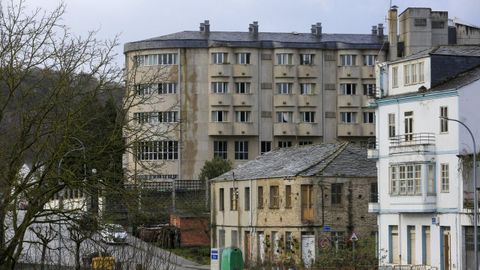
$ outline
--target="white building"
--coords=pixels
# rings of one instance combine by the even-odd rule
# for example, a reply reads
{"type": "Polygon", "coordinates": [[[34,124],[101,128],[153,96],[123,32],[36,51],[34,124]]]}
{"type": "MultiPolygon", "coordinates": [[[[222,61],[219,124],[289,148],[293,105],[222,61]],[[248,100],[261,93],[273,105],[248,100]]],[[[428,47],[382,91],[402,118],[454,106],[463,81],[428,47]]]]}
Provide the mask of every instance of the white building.
{"type": "Polygon", "coordinates": [[[460,269],[473,269],[474,251],[473,239],[472,166],[471,157],[473,146],[472,140],[467,130],[456,122],[441,120],[441,116],[459,120],[469,126],[478,142],[480,138],[480,115],[477,110],[480,103],[480,46],[442,46],[420,52],[403,59],[379,65],[377,83],[380,87],[376,104],[376,125],[377,149],[368,151],[371,158],[377,158],[379,202],[370,204],[369,211],[378,213],[380,265],[426,265],[439,270],[460,269]]]}

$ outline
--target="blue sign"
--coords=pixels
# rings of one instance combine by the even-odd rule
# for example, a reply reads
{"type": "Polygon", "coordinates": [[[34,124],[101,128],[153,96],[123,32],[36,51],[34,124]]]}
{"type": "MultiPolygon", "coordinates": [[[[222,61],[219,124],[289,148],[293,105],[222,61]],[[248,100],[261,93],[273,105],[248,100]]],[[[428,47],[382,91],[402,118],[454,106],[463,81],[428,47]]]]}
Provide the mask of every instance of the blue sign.
{"type": "Polygon", "coordinates": [[[211,260],[216,261],[219,259],[219,253],[218,249],[211,249],[211,260]]]}
{"type": "Polygon", "coordinates": [[[323,227],[323,231],[326,232],[330,232],[331,231],[331,227],[328,225],[324,225],[323,227]]]}

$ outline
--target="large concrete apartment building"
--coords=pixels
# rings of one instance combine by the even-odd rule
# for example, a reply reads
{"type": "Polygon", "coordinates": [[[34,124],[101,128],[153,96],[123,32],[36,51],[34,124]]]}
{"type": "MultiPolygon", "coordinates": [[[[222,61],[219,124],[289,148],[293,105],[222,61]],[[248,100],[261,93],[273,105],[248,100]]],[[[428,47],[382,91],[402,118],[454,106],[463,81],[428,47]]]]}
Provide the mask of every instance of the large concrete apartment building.
{"type": "MultiPolygon", "coordinates": [[[[323,33],[321,23],[314,24],[308,33],[275,33],[261,32],[257,21],[250,24],[247,31],[241,32],[211,31],[209,21],[200,24],[200,31],[185,31],[125,44],[127,90],[140,101],[128,111],[133,125],[139,126],[150,134],[145,140],[139,140],[137,150],[125,155],[124,162],[129,176],[128,181],[154,187],[175,179],[189,180],[196,179],[205,161],[216,156],[234,161],[235,166],[241,164],[275,148],[343,140],[365,143],[375,135],[375,120],[374,109],[369,107],[369,102],[376,90],[374,64],[378,61],[393,59],[438,45],[465,40],[480,33],[473,31],[454,31],[459,27],[455,24],[449,25],[447,12],[436,12],[426,8],[407,8],[399,17],[394,6],[389,12],[389,41],[382,23],[372,27],[368,34],[333,34],[323,33]]],[[[130,139],[134,137],[128,130],[125,135],[130,139]]],[[[471,27],[460,23],[462,27],[471,27]]]]}

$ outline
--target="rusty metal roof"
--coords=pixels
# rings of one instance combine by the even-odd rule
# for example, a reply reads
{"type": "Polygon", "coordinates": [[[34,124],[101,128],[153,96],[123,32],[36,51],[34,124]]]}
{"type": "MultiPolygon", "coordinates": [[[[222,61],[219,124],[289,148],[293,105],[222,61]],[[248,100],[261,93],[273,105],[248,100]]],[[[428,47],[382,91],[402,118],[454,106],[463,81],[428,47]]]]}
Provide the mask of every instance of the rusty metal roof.
{"type": "Polygon", "coordinates": [[[312,176],[316,175],[327,176],[352,177],[376,177],[376,162],[367,158],[367,150],[347,142],[342,143],[329,143],[283,148],[266,153],[212,180],[238,180],[261,179],[282,177],[305,176],[312,176]]]}

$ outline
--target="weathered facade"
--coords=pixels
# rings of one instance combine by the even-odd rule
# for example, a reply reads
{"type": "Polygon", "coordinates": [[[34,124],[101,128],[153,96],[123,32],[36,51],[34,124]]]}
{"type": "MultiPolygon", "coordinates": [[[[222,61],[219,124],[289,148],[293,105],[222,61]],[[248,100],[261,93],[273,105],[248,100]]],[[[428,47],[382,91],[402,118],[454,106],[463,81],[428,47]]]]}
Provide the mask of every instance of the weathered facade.
{"type": "Polygon", "coordinates": [[[220,248],[235,246],[242,249],[246,263],[256,265],[267,262],[292,262],[310,264],[322,247],[344,244],[354,232],[358,237],[373,237],[376,232],[376,217],[368,212],[368,202],[376,199],[376,164],[366,158],[366,150],[348,143],[331,143],[281,149],[268,153],[233,170],[213,180],[211,184],[212,246],[220,248]]]}

